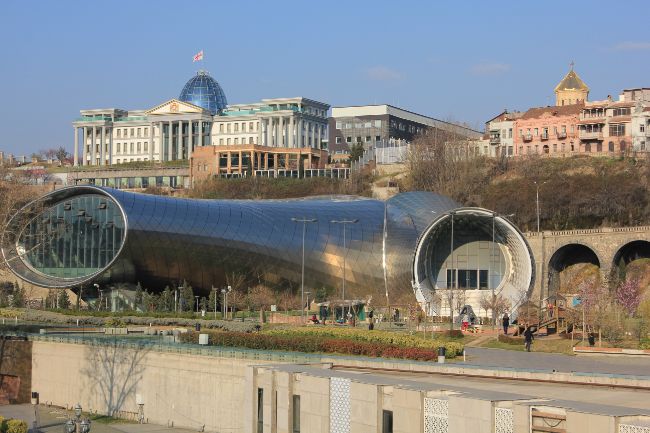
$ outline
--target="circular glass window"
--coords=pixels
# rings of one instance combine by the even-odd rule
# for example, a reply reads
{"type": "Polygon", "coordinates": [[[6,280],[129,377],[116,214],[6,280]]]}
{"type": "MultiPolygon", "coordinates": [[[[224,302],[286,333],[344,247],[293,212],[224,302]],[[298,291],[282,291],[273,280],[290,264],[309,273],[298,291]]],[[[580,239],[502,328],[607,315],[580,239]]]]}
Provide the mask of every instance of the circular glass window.
{"type": "Polygon", "coordinates": [[[73,279],[94,274],[100,271],[110,263],[119,251],[125,239],[125,222],[121,211],[114,201],[106,196],[95,194],[87,194],[64,200],[42,211],[25,226],[18,238],[16,245],[17,253],[25,264],[35,272],[56,278],[73,279]]]}

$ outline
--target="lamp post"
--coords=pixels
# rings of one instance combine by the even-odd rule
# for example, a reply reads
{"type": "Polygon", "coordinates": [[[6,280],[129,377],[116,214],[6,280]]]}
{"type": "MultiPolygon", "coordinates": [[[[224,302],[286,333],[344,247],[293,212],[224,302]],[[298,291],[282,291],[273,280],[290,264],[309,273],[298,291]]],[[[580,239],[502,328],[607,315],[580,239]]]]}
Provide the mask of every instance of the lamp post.
{"type": "Polygon", "coordinates": [[[307,223],[314,223],[318,220],[314,218],[309,219],[304,217],[300,218],[292,217],[290,221],[303,224],[302,241],[302,249],[301,284],[301,323],[304,324],[304,279],[305,257],[305,243],[306,227],[307,223]]]}
{"type": "MultiPolygon", "coordinates": [[[[538,319],[541,320],[541,313],[543,296],[544,286],[544,264],[545,260],[544,249],[544,242],[543,237],[540,241],[541,245],[542,255],[542,260],[540,266],[540,287],[539,310],[540,313],[538,319]]],[[[539,187],[547,183],[546,181],[539,183],[536,181],[532,181],[535,185],[536,189],[536,208],[537,230],[537,236],[540,240],[540,218],[539,195],[539,187]]]]}
{"type": "Polygon", "coordinates": [[[199,310],[199,300],[200,296],[196,296],[195,294],[196,311],[198,314],[199,310]]]}
{"type": "Polygon", "coordinates": [[[218,295],[216,292],[217,289],[213,286],[211,288],[212,292],[215,292],[214,301],[214,317],[215,321],[217,318],[217,314],[216,316],[217,310],[217,301],[218,295]]]}
{"type": "Polygon", "coordinates": [[[232,287],[230,285],[226,287],[228,288],[227,289],[225,299],[225,305],[226,315],[226,319],[229,317],[227,317],[228,315],[228,294],[232,291],[232,287]]]}
{"type": "Polygon", "coordinates": [[[343,219],[341,220],[332,220],[329,222],[336,224],[341,224],[343,229],[343,251],[344,249],[343,258],[343,266],[342,289],[342,296],[344,304],[343,314],[344,320],[346,316],[346,303],[345,299],[346,279],[346,258],[347,254],[346,243],[346,230],[347,224],[355,224],[360,220],[356,219],[347,220],[343,219]]]}
{"type": "Polygon", "coordinates": [[[227,290],[226,288],[222,288],[221,291],[223,299],[222,312],[222,319],[225,320],[226,304],[226,298],[227,290]]]}

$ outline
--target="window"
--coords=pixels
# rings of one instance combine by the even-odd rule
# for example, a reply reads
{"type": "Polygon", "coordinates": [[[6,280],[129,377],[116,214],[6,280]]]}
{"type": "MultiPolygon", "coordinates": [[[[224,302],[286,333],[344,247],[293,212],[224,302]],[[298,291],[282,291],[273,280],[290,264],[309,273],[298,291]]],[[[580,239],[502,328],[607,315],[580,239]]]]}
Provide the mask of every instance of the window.
{"type": "Polygon", "coordinates": [[[508,133],[508,138],[513,138],[513,129],[511,128],[509,128],[508,133]]]}
{"type": "Polygon", "coordinates": [[[238,138],[234,138],[234,143],[235,145],[239,144],[239,140],[238,138]]]}
{"type": "Polygon", "coordinates": [[[227,145],[231,145],[231,138],[227,138],[227,145]]]}
{"type": "Polygon", "coordinates": [[[254,122],[249,122],[249,131],[253,131],[254,129],[254,122]]]}
{"type": "Polygon", "coordinates": [[[121,131],[122,130],[118,129],[116,131],[116,137],[119,138],[121,137],[121,131]]]}
{"type": "Polygon", "coordinates": [[[257,433],[264,433],[263,430],[263,423],[264,425],[263,418],[263,388],[258,388],[257,393],[257,433]]]}
{"type": "Polygon", "coordinates": [[[224,125],[225,124],[221,123],[219,125],[219,132],[222,133],[224,132],[224,125]]]}
{"type": "Polygon", "coordinates": [[[382,433],[393,433],[393,411],[383,410],[382,413],[382,433]]]}
{"type": "Polygon", "coordinates": [[[235,123],[234,126],[234,132],[239,132],[239,123],[235,123]]]}
{"type": "Polygon", "coordinates": [[[254,137],[250,136],[252,137],[249,137],[249,144],[254,144],[254,137]]]}
{"type": "Polygon", "coordinates": [[[357,136],[356,138],[356,142],[359,143],[363,142],[362,141],[362,137],[361,136],[357,136]]]}
{"type": "Polygon", "coordinates": [[[141,142],[138,142],[137,145],[137,152],[141,152],[141,142]]]}
{"type": "Polygon", "coordinates": [[[118,158],[116,161],[117,164],[120,164],[121,160],[118,158]]]}
{"type": "Polygon", "coordinates": [[[645,125],[641,124],[643,125],[640,125],[640,131],[641,133],[645,132],[645,125]]]}
{"type": "Polygon", "coordinates": [[[346,138],[346,142],[349,143],[353,142],[352,141],[352,140],[351,136],[347,136],[346,138]]]}
{"type": "Polygon", "coordinates": [[[342,137],[338,136],[336,136],[335,141],[337,144],[341,143],[342,139],[341,141],[342,137]]]}
{"type": "Polygon", "coordinates": [[[365,128],[371,128],[372,126],[372,122],[365,122],[364,125],[365,128]]]}
{"type": "Polygon", "coordinates": [[[227,125],[227,132],[230,133],[231,131],[231,125],[229,122],[227,125]]]}
{"type": "Polygon", "coordinates": [[[148,135],[148,128],[144,128],[144,136],[147,137],[148,135]]]}
{"type": "Polygon", "coordinates": [[[134,143],[130,143],[129,148],[130,153],[133,153],[134,151],[134,143]]]}
{"type": "Polygon", "coordinates": [[[608,148],[609,152],[614,152],[614,148],[615,148],[614,144],[611,140],[608,144],[608,148]]]}
{"type": "Polygon", "coordinates": [[[221,138],[219,140],[219,145],[223,145],[224,144],[224,140],[225,139],[221,138]]]}
{"type": "Polygon", "coordinates": [[[121,151],[121,143],[117,143],[116,153],[120,153],[121,151]]]}
{"type": "Polygon", "coordinates": [[[141,137],[141,128],[137,128],[137,137],[141,137]]]}
{"type": "Polygon", "coordinates": [[[382,121],[380,120],[376,120],[374,121],[374,125],[376,128],[380,128],[382,124],[382,121]]]}
{"type": "Polygon", "coordinates": [[[377,142],[381,141],[381,136],[377,135],[376,137],[375,135],[375,141],[377,142]]]}
{"type": "Polygon", "coordinates": [[[144,145],[144,152],[148,152],[148,142],[144,142],[143,147],[144,145]]]}
{"type": "Polygon", "coordinates": [[[337,121],[335,125],[335,128],[340,130],[341,129],[343,128],[343,123],[339,121],[337,121]]]}
{"type": "Polygon", "coordinates": [[[628,107],[624,107],[626,108],[617,108],[613,109],[613,116],[617,116],[630,115],[631,113],[631,109],[628,107]]]}
{"type": "Polygon", "coordinates": [[[246,132],[246,123],[244,122],[241,123],[241,128],[242,132],[246,132]]]}
{"type": "Polygon", "coordinates": [[[293,395],[292,416],[292,433],[300,433],[300,395],[293,395]]]}
{"type": "Polygon", "coordinates": [[[625,134],[625,124],[611,124],[610,127],[610,131],[609,135],[612,136],[624,136],[625,134]]]}
{"type": "Polygon", "coordinates": [[[133,137],[134,137],[134,128],[131,128],[130,131],[130,136],[133,137]]]}
{"type": "Polygon", "coordinates": [[[371,140],[371,136],[366,136],[365,139],[366,142],[370,142],[371,140]]]}
{"type": "Polygon", "coordinates": [[[522,137],[523,135],[523,129],[519,129],[519,136],[522,137]]]}
{"type": "Polygon", "coordinates": [[[534,128],[534,135],[537,136],[539,135],[539,132],[538,128],[534,128]]]}

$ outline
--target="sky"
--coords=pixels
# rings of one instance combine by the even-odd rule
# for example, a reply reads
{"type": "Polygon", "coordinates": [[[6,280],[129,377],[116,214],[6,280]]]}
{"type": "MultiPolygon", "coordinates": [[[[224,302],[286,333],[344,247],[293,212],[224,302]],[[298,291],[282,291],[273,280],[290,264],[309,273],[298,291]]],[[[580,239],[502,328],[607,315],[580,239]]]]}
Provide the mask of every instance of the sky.
{"type": "Polygon", "coordinates": [[[178,96],[185,82],[200,68],[206,69],[222,86],[230,103],[249,103],[265,98],[303,96],[337,106],[387,103],[444,120],[461,121],[482,129],[484,122],[504,109],[520,110],[554,103],[553,89],[575,61],[575,70],[591,89],[590,100],[603,99],[630,87],[650,87],[650,35],[647,31],[647,0],[621,2],[614,11],[612,1],[569,1],[380,1],[192,1],[140,0],[103,2],[60,0],[56,1],[2,0],[0,12],[0,150],[20,155],[62,146],[72,150],[73,134],[72,123],[82,109],[100,108],[147,109],[178,96]],[[193,55],[203,49],[206,57],[201,64],[192,62],[193,55]]]}

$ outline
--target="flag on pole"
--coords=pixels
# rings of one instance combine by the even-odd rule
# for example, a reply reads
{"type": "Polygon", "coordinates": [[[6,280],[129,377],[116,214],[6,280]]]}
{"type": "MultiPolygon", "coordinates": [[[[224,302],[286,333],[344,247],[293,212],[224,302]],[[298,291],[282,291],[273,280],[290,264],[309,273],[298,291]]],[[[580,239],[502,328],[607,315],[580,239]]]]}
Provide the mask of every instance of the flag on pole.
{"type": "Polygon", "coordinates": [[[193,58],[193,62],[195,62],[203,60],[203,56],[204,56],[203,50],[202,50],[196,54],[193,58]]]}

